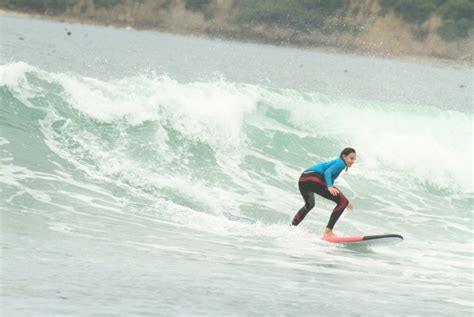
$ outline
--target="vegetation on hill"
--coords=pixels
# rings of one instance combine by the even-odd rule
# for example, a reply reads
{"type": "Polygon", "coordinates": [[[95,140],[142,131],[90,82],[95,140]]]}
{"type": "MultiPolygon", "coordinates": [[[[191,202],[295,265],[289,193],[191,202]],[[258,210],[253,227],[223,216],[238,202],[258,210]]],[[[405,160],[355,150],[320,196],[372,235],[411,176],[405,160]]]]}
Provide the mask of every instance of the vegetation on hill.
{"type": "Polygon", "coordinates": [[[128,26],[139,29],[153,29],[168,32],[199,35],[281,45],[292,45],[306,47],[318,47],[372,55],[395,56],[449,60],[472,64],[474,48],[474,0],[0,0],[0,9],[19,11],[29,14],[37,14],[62,20],[120,26],[128,26]]]}
{"type": "Polygon", "coordinates": [[[474,0],[379,0],[384,13],[391,9],[404,20],[410,23],[414,23],[420,25],[425,23],[434,13],[442,17],[442,23],[438,29],[438,33],[446,40],[452,40],[458,38],[462,38],[467,36],[469,31],[474,25],[474,0]]]}
{"type": "MultiPolygon", "coordinates": [[[[358,22],[346,18],[356,14],[361,8],[363,1],[335,0],[233,0],[234,18],[228,23],[253,23],[277,25],[281,27],[287,27],[302,31],[318,30],[325,33],[338,32],[356,33],[361,31],[361,27],[358,22]]],[[[426,38],[428,29],[422,25],[433,15],[441,16],[442,22],[437,31],[444,40],[451,40],[466,37],[470,29],[474,27],[474,0],[378,0],[382,9],[380,14],[386,14],[391,11],[408,23],[413,24],[412,30],[413,36],[419,40],[426,38]]],[[[8,8],[24,10],[46,14],[61,14],[69,7],[78,2],[74,0],[0,0],[0,5],[8,8]]],[[[217,6],[213,0],[182,0],[185,9],[195,12],[202,12],[207,19],[212,18],[217,6]]],[[[95,8],[112,8],[119,5],[136,5],[144,2],[144,0],[131,1],[123,0],[92,0],[95,8]]],[[[180,0],[160,0],[161,7],[168,7],[180,0]]]]}
{"type": "Polygon", "coordinates": [[[258,1],[246,0],[242,0],[238,2],[238,21],[243,22],[250,22],[276,24],[285,27],[291,27],[303,31],[317,29],[328,33],[336,31],[347,31],[351,32],[357,30],[356,24],[343,23],[338,19],[334,19],[334,17],[344,16],[349,8],[349,1],[345,0],[329,0],[323,1],[301,0],[291,1],[293,0],[262,0],[258,1]]]}

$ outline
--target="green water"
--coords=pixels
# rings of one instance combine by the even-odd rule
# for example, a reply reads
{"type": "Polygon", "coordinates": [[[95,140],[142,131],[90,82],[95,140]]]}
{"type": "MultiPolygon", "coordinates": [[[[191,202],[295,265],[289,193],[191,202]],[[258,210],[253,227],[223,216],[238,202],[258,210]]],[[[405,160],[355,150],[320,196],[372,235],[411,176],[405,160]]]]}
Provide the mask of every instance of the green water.
{"type": "Polygon", "coordinates": [[[2,312],[7,316],[105,315],[312,316],[427,316],[470,316],[472,312],[472,174],[472,128],[472,68],[435,65],[194,38],[157,33],[1,17],[1,168],[2,312]],[[347,145],[359,151],[356,165],[338,179],[337,185],[355,206],[353,213],[346,211],[334,230],[341,235],[401,233],[406,239],[400,244],[377,247],[340,247],[319,240],[334,205],[320,198],[300,227],[289,227],[290,219],[303,203],[296,184],[300,173],[311,164],[334,157],[347,145]]]}

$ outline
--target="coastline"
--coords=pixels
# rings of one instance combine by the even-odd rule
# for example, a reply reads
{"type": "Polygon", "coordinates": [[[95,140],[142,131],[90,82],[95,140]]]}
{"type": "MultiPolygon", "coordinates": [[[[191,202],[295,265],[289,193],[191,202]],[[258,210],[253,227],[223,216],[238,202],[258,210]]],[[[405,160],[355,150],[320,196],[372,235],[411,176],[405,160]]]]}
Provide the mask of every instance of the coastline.
{"type": "Polygon", "coordinates": [[[27,18],[60,22],[66,23],[92,25],[117,28],[122,29],[130,28],[137,31],[153,31],[186,36],[192,36],[209,39],[217,39],[227,41],[235,41],[245,43],[249,43],[314,50],[329,53],[345,54],[405,61],[430,63],[438,65],[446,65],[470,67],[474,66],[472,58],[472,54],[466,58],[460,59],[455,59],[444,56],[420,54],[403,54],[399,52],[388,51],[383,48],[378,49],[377,45],[369,45],[371,50],[364,50],[350,43],[344,43],[339,39],[336,40],[340,45],[334,45],[330,43],[322,43],[325,41],[316,41],[304,43],[300,41],[291,41],[282,39],[281,34],[274,37],[255,34],[251,32],[244,32],[240,29],[216,29],[204,30],[197,28],[184,28],[180,29],[165,27],[149,27],[114,21],[115,22],[103,22],[93,18],[75,17],[64,14],[58,15],[41,14],[33,12],[27,12],[8,9],[0,8],[0,16],[7,16],[27,18]]]}

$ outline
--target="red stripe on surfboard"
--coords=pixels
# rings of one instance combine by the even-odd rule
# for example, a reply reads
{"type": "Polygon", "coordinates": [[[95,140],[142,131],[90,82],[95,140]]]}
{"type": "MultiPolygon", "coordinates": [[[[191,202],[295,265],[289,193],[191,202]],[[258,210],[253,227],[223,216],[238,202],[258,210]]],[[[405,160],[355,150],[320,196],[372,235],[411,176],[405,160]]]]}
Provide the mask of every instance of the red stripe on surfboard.
{"type": "Polygon", "coordinates": [[[352,237],[323,237],[320,239],[330,242],[335,243],[350,242],[354,242],[363,241],[363,236],[354,236],[352,237]]]}

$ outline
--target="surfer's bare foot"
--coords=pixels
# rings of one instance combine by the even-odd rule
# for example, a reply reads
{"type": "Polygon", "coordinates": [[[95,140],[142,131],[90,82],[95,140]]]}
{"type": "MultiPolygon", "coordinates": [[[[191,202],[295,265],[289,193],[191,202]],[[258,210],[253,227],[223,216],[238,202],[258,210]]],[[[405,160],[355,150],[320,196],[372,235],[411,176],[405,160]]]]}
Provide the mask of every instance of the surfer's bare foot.
{"type": "Polygon", "coordinates": [[[331,229],[327,228],[326,228],[324,232],[324,237],[336,237],[336,236],[331,229]]]}

